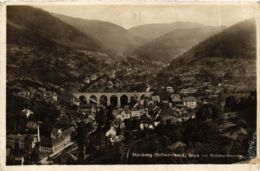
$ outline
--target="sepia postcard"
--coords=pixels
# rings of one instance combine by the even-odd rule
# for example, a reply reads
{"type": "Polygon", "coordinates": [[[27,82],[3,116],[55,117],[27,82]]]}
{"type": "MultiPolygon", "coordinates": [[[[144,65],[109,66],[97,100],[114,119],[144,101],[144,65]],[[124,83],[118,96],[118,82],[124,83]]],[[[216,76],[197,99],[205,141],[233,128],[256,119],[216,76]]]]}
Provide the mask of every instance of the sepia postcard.
{"type": "Polygon", "coordinates": [[[90,169],[105,170],[159,170],[163,169],[190,170],[259,170],[259,100],[257,78],[259,74],[259,19],[260,3],[255,1],[247,2],[236,1],[232,2],[210,1],[206,2],[128,1],[72,1],[34,2],[15,1],[2,3],[0,8],[1,40],[1,64],[0,137],[0,170],[69,170],[73,169],[82,170],[90,169]]]}

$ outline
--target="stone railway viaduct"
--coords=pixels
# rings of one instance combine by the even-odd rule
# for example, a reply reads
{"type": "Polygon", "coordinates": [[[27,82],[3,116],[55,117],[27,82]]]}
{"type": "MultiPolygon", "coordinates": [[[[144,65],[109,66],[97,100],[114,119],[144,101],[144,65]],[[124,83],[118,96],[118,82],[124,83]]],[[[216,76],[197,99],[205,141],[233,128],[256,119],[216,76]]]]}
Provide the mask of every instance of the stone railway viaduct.
{"type": "Polygon", "coordinates": [[[72,94],[78,99],[81,97],[84,97],[88,103],[92,100],[97,102],[98,107],[103,100],[103,102],[105,101],[107,105],[110,105],[112,103],[116,103],[116,106],[120,107],[122,103],[126,103],[130,102],[131,98],[136,98],[134,99],[139,100],[145,97],[151,97],[153,93],[154,92],[77,92],[72,94]]]}

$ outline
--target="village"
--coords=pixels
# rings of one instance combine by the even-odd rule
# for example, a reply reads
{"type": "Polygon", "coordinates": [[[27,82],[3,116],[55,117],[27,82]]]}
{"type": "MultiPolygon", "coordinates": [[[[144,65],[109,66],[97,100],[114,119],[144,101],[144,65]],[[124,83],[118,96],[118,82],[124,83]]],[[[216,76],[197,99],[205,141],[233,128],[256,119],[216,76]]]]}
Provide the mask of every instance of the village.
{"type": "MultiPolygon", "coordinates": [[[[211,94],[216,100],[208,99],[209,95],[205,96],[198,96],[197,92],[191,89],[183,89],[177,92],[170,86],[164,86],[158,91],[152,91],[148,89],[142,92],[83,92],[76,92],[69,95],[59,97],[56,92],[42,87],[34,88],[32,86],[29,88],[23,88],[12,90],[12,98],[28,99],[30,104],[23,103],[21,107],[28,106],[22,109],[17,116],[10,116],[12,121],[8,122],[7,141],[7,163],[16,164],[49,164],[57,162],[60,163],[62,158],[67,155],[64,164],[74,163],[84,163],[96,153],[102,151],[102,149],[108,149],[112,146],[118,146],[123,142],[128,144],[150,136],[154,134],[161,134],[165,127],[175,125],[182,125],[186,122],[195,119],[199,117],[198,112],[204,110],[206,114],[206,120],[211,119],[221,111],[226,112],[232,111],[234,107],[234,103],[235,93],[239,94],[239,98],[249,96],[249,94],[242,92],[232,92],[233,96],[228,97],[223,101],[219,101],[220,94],[211,94]],[[38,113],[34,113],[38,110],[35,104],[44,101],[49,108],[49,114],[46,113],[46,105],[42,116],[38,113]],[[33,103],[34,109],[30,107],[33,103]]],[[[180,140],[174,144],[178,147],[184,145],[180,140]]],[[[120,156],[126,155],[126,151],[122,150],[120,156]]]]}
{"type": "Polygon", "coordinates": [[[3,129],[5,129],[3,137],[6,151],[5,165],[72,165],[171,164],[215,164],[254,163],[256,156],[257,114],[257,72],[256,68],[257,44],[256,10],[248,4],[240,5],[224,5],[217,3],[204,6],[160,5],[155,8],[152,4],[136,6],[120,5],[58,5],[4,5],[6,32],[6,51],[3,58],[6,64],[2,73],[6,75],[3,82],[5,90],[2,107],[5,111],[3,129]]]}

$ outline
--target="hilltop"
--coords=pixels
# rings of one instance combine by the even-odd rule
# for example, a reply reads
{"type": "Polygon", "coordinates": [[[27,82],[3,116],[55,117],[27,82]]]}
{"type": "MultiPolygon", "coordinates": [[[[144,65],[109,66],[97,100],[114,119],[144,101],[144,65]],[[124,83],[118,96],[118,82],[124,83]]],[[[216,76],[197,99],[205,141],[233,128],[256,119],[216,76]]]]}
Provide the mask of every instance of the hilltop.
{"type": "Polygon", "coordinates": [[[97,40],[105,47],[107,47],[111,49],[115,52],[120,55],[129,54],[135,49],[144,43],[145,41],[144,39],[131,33],[131,32],[127,30],[122,27],[115,24],[103,21],[95,20],[90,20],[71,17],[66,16],[58,14],[51,14],[54,16],[60,19],[64,22],[76,28],[82,32],[88,35],[90,35],[97,40]]]}
{"type": "Polygon", "coordinates": [[[215,34],[216,33],[217,33],[223,29],[222,27],[208,27],[205,26],[201,27],[185,29],[175,29],[143,45],[137,49],[135,50],[134,54],[138,56],[142,59],[147,60],[161,61],[167,63],[168,63],[173,59],[181,55],[187,51],[191,48],[204,40],[210,36],[215,34]]]}
{"type": "Polygon", "coordinates": [[[199,28],[205,26],[203,25],[198,23],[188,22],[183,22],[177,21],[179,22],[165,23],[160,23],[146,24],[133,27],[129,29],[128,30],[133,34],[143,38],[144,39],[148,42],[160,37],[161,36],[171,31],[175,30],[186,29],[199,28]]]}
{"type": "MultiPolygon", "coordinates": [[[[50,40],[58,44],[71,48],[85,50],[96,51],[100,51],[105,52],[109,50],[101,46],[99,42],[88,35],[81,32],[75,28],[65,23],[59,19],[54,17],[50,14],[38,8],[27,6],[7,6],[7,20],[8,26],[16,27],[16,30],[28,32],[27,36],[23,36],[17,37],[13,36],[9,36],[9,41],[13,40],[14,41],[20,42],[20,39],[26,39],[28,35],[28,37],[34,37],[29,34],[36,34],[42,37],[42,38],[50,40]]],[[[34,43],[32,44],[37,43],[36,38],[34,43]]]]}

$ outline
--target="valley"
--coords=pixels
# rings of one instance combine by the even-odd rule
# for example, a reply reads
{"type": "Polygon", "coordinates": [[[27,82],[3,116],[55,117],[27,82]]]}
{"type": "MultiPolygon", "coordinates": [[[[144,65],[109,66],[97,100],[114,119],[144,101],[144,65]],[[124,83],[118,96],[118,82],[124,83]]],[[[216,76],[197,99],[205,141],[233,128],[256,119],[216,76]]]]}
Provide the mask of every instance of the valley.
{"type": "Polygon", "coordinates": [[[143,24],[128,28],[106,21],[79,18],[51,12],[31,6],[7,6],[6,88],[7,148],[7,165],[28,164],[164,164],[219,164],[240,162],[255,158],[256,124],[256,24],[254,19],[243,20],[230,26],[219,25],[213,26],[202,24],[198,22],[180,21],[175,22],[143,24]]]}

